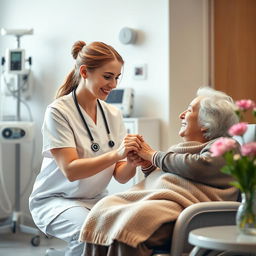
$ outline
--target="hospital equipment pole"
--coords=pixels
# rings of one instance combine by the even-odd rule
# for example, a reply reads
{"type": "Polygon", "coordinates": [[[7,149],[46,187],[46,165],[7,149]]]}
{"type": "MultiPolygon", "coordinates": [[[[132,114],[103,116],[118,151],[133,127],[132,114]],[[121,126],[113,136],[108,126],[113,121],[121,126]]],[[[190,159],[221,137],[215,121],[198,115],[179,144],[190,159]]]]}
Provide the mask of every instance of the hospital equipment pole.
{"type": "MultiPolygon", "coordinates": [[[[32,234],[36,235],[31,239],[31,244],[34,246],[38,246],[40,243],[40,238],[39,233],[40,235],[39,229],[22,224],[21,225],[20,219],[22,214],[20,210],[20,176],[21,170],[20,165],[21,163],[20,158],[21,150],[20,143],[16,143],[15,146],[15,197],[14,210],[12,215],[12,219],[2,225],[0,225],[0,233],[7,233],[11,229],[12,233],[16,233],[17,231],[18,230],[24,233],[32,234]]],[[[21,121],[21,111],[20,107],[21,103],[21,98],[22,74],[17,74],[17,93],[16,100],[17,98],[16,113],[16,120],[17,122],[21,121]]],[[[20,48],[20,39],[21,35],[16,35],[17,41],[17,48],[20,48]]]]}
{"type": "MultiPolygon", "coordinates": [[[[14,207],[15,207],[13,215],[13,231],[15,234],[16,230],[16,225],[19,218],[20,210],[20,145],[21,144],[17,143],[15,145],[15,203],[14,207]]],[[[17,74],[17,96],[16,115],[16,121],[21,121],[20,107],[21,87],[21,75],[19,74],[17,74]]],[[[20,38],[21,37],[17,36],[17,47],[20,48],[20,38]]]]}

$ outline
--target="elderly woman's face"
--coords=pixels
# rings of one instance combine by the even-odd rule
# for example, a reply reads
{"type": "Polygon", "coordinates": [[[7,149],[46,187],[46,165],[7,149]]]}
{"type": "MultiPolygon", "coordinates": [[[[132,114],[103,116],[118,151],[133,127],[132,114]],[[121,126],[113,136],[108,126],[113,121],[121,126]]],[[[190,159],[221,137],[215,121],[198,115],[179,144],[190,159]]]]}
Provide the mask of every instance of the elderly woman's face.
{"type": "Polygon", "coordinates": [[[180,119],[182,120],[181,127],[179,134],[186,141],[193,141],[204,142],[206,141],[203,135],[203,131],[204,129],[199,126],[198,117],[199,108],[202,97],[197,97],[191,102],[186,110],[179,115],[180,119]]]}

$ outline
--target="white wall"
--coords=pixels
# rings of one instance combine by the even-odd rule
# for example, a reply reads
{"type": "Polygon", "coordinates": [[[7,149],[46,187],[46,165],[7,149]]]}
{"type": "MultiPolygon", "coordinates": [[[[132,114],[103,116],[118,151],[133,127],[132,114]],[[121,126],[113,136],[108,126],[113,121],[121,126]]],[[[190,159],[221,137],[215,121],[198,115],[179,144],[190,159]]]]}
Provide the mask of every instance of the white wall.
{"type": "MultiPolygon", "coordinates": [[[[34,28],[34,35],[21,37],[21,46],[26,49],[27,56],[32,56],[33,60],[32,66],[35,89],[32,99],[27,102],[30,106],[37,126],[36,135],[36,148],[33,164],[38,172],[41,161],[41,135],[40,131],[46,106],[51,102],[57,89],[72,68],[74,63],[70,54],[72,44],[77,40],[83,40],[87,42],[99,40],[114,46],[124,58],[125,62],[124,72],[120,86],[135,88],[135,116],[142,116],[157,117],[161,119],[162,127],[162,134],[166,133],[165,129],[168,125],[169,109],[168,105],[169,77],[168,73],[169,67],[169,50],[168,33],[169,29],[168,8],[168,0],[127,0],[93,0],[77,0],[73,1],[67,0],[0,0],[0,27],[9,28],[34,28]],[[123,45],[119,42],[118,35],[120,29],[125,26],[138,30],[138,40],[136,45],[123,45]],[[147,63],[148,75],[146,80],[140,81],[132,79],[132,67],[138,63],[147,63]]],[[[14,156],[13,147],[4,145],[4,159],[3,163],[9,192],[13,201],[14,179],[14,156]]],[[[22,147],[22,191],[29,176],[29,167],[31,156],[31,144],[22,147]]],[[[5,47],[16,47],[15,38],[10,36],[0,36],[0,56],[4,55],[5,47]]],[[[22,201],[22,209],[27,208],[27,198],[32,186],[29,187],[22,201]]],[[[15,101],[8,107],[14,112],[15,101]]],[[[27,113],[23,108],[22,114],[26,119],[27,113]]]]}
{"type": "Polygon", "coordinates": [[[209,73],[208,68],[208,0],[170,0],[170,89],[169,102],[170,106],[169,129],[168,141],[169,145],[176,143],[180,140],[178,136],[178,132],[180,128],[179,115],[187,106],[195,96],[196,90],[200,87],[209,85],[208,80],[209,73]]]}

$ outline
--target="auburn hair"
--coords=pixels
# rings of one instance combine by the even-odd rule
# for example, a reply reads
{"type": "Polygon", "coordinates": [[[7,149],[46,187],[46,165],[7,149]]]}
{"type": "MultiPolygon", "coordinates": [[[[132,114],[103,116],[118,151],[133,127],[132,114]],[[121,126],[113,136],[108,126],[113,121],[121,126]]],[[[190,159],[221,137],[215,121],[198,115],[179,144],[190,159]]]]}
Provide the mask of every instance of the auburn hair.
{"type": "Polygon", "coordinates": [[[106,64],[111,61],[116,60],[123,64],[124,62],[120,55],[113,47],[102,42],[93,42],[88,45],[83,41],[76,41],[73,46],[71,53],[76,62],[73,70],[69,73],[64,82],[60,87],[57,92],[56,98],[66,95],[73,91],[73,89],[77,87],[79,83],[81,78],[79,70],[81,65],[85,65],[90,72],[106,64]]]}

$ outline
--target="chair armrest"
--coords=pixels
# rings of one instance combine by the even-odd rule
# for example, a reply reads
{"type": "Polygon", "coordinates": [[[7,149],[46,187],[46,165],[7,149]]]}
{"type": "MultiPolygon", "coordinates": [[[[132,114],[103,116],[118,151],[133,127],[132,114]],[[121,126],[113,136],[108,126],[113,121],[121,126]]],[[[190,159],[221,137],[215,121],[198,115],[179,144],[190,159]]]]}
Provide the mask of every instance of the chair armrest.
{"type": "Polygon", "coordinates": [[[229,225],[234,224],[234,218],[226,217],[232,214],[234,217],[240,204],[239,202],[227,201],[216,201],[212,202],[202,202],[194,204],[190,206],[183,210],[177,219],[174,229],[172,237],[171,256],[180,256],[184,250],[185,245],[189,243],[187,239],[189,231],[193,229],[208,226],[217,225],[219,222],[219,225],[229,225]],[[229,221],[226,220],[229,219],[229,221]]]}

